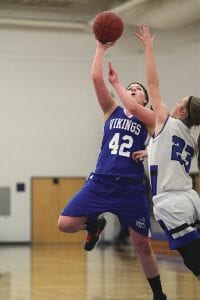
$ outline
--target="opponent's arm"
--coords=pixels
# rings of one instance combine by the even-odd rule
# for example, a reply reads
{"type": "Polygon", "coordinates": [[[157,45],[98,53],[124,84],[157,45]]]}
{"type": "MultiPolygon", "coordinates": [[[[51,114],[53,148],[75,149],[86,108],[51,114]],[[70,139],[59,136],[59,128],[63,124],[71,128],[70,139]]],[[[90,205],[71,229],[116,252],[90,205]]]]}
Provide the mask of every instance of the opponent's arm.
{"type": "Polygon", "coordinates": [[[155,61],[154,57],[153,44],[155,37],[156,36],[151,36],[149,28],[147,25],[142,25],[139,30],[139,33],[135,32],[136,37],[137,36],[144,46],[145,58],[146,72],[147,82],[150,98],[151,104],[152,102],[153,111],[155,112],[156,120],[156,131],[159,131],[162,127],[165,122],[167,117],[168,117],[169,113],[167,108],[161,97],[159,83],[159,78],[155,61]]]}
{"type": "Polygon", "coordinates": [[[103,64],[104,56],[106,49],[107,49],[113,45],[114,44],[103,44],[98,41],[95,42],[97,43],[96,50],[91,69],[91,75],[93,83],[96,93],[98,101],[104,113],[106,119],[108,118],[117,106],[117,102],[115,100],[111,95],[111,94],[106,85],[103,76],[103,64]]]}

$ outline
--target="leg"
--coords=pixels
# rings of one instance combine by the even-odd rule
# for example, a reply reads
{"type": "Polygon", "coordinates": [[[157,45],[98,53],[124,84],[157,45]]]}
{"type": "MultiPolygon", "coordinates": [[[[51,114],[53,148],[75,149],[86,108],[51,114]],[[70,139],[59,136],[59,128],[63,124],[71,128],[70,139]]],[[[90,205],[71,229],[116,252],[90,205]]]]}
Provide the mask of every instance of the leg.
{"type": "Polygon", "coordinates": [[[106,223],[106,219],[104,217],[100,217],[96,219],[95,218],[81,217],[76,217],[66,216],[60,215],[60,216],[58,220],[58,229],[61,231],[68,233],[74,233],[81,230],[87,230],[87,234],[86,234],[84,246],[85,250],[90,251],[94,248],[98,241],[101,233],[105,227],[106,223]]]}
{"type": "Polygon", "coordinates": [[[73,233],[77,232],[86,228],[86,222],[88,218],[86,217],[78,217],[66,216],[60,215],[58,221],[58,229],[63,232],[69,233],[73,233]]]}
{"type": "Polygon", "coordinates": [[[105,211],[107,211],[106,201],[102,201],[102,197],[101,197],[95,192],[102,189],[102,184],[100,181],[100,187],[98,181],[94,181],[92,176],[90,176],[86,183],[81,189],[71,200],[63,209],[60,216],[58,220],[58,229],[64,232],[70,233],[74,233],[81,230],[86,230],[87,232],[84,246],[85,250],[89,251],[92,250],[98,241],[100,235],[106,224],[105,218],[101,217],[98,218],[99,215],[105,211]]]}
{"type": "Polygon", "coordinates": [[[152,278],[158,276],[159,274],[157,263],[154,253],[152,249],[149,237],[145,236],[142,235],[132,229],[130,229],[130,236],[136,251],[138,254],[143,271],[147,278],[152,278]]]}
{"type": "Polygon", "coordinates": [[[193,272],[193,273],[197,278],[200,282],[200,240],[194,240],[194,241],[190,243],[178,248],[177,251],[179,252],[183,259],[184,263],[189,270],[193,272]]]}
{"type": "Polygon", "coordinates": [[[142,235],[132,229],[130,229],[130,236],[136,251],[138,254],[142,268],[147,279],[150,285],[154,295],[154,300],[166,300],[167,298],[165,294],[163,293],[162,289],[158,267],[154,252],[153,252],[150,241],[149,237],[145,236],[142,235]]]}

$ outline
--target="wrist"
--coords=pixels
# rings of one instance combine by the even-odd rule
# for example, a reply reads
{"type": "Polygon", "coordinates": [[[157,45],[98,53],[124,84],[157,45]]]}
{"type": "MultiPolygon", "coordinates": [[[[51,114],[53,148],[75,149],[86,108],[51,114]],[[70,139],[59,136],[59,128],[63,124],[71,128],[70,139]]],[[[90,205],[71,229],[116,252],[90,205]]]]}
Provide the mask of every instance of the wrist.
{"type": "Polygon", "coordinates": [[[119,86],[120,86],[120,82],[118,80],[113,82],[112,83],[113,87],[116,88],[119,86]]]}
{"type": "Polygon", "coordinates": [[[153,51],[153,45],[150,43],[146,44],[145,45],[145,49],[152,51],[153,51]]]}

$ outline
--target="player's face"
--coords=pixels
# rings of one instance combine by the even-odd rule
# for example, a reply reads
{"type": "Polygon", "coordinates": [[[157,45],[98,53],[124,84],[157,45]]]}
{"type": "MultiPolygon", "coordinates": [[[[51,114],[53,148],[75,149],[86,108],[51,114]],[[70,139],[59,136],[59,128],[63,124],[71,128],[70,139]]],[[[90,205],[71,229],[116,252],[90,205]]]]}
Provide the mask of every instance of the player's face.
{"type": "Polygon", "coordinates": [[[146,99],[145,98],[145,94],[143,88],[138,84],[132,84],[128,87],[127,91],[137,102],[143,106],[147,103],[146,99]]]}
{"type": "Polygon", "coordinates": [[[186,98],[181,99],[174,107],[171,113],[171,116],[175,118],[182,119],[183,119],[185,115],[187,110],[186,108],[188,100],[188,97],[184,97],[186,98]]]}

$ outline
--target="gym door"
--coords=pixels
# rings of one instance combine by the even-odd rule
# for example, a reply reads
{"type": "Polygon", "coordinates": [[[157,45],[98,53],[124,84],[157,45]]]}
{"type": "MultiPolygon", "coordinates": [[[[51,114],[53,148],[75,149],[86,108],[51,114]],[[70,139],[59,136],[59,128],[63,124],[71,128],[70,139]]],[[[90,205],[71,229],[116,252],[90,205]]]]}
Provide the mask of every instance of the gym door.
{"type": "Polygon", "coordinates": [[[65,244],[78,243],[82,243],[84,238],[83,236],[83,232],[79,232],[74,234],[60,232],[57,228],[57,221],[59,216],[62,209],[71,198],[83,185],[85,181],[85,178],[81,177],[79,178],[33,178],[32,181],[32,243],[34,244],[38,243],[43,244],[53,243],[58,244],[60,243],[65,244]]]}

